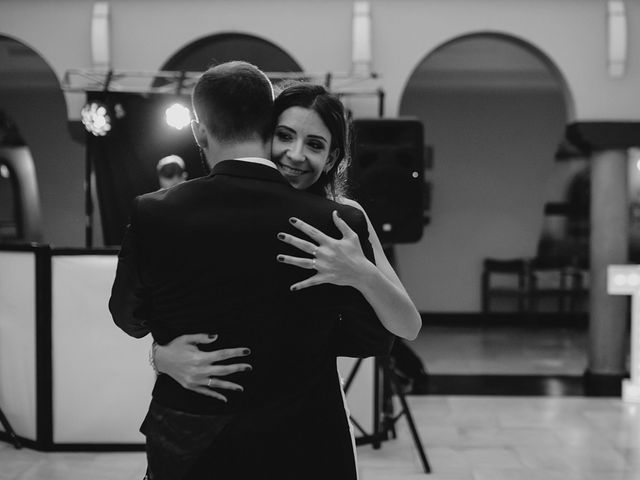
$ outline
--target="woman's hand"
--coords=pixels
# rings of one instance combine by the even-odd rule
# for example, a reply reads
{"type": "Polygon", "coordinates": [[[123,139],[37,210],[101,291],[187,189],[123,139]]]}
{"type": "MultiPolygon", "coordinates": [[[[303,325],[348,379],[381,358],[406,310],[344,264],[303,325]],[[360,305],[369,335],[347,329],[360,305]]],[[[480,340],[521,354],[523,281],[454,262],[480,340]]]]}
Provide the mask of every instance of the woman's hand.
{"type": "Polygon", "coordinates": [[[325,234],[312,226],[297,218],[290,218],[291,224],[312,239],[315,243],[282,232],[277,235],[280,240],[297,248],[310,255],[311,258],[297,257],[281,254],[277,256],[277,261],[307,269],[316,270],[316,274],[305,280],[290,286],[291,290],[298,290],[316,285],[327,283],[343,286],[351,286],[357,288],[359,283],[377,267],[364,256],[357,234],[339,216],[336,210],[332,215],[335,224],[342,234],[342,238],[335,239],[325,234]]]}
{"type": "Polygon", "coordinates": [[[185,388],[226,402],[228,398],[213,389],[223,389],[237,391],[243,391],[242,386],[219,378],[235,373],[248,371],[252,369],[251,365],[244,363],[225,365],[216,365],[216,363],[232,358],[248,356],[250,352],[248,348],[238,348],[218,350],[209,352],[201,351],[197,345],[211,343],[217,341],[217,335],[195,334],[179,336],[166,345],[158,345],[154,347],[153,352],[154,363],[159,373],[163,373],[170,376],[185,388]]]}

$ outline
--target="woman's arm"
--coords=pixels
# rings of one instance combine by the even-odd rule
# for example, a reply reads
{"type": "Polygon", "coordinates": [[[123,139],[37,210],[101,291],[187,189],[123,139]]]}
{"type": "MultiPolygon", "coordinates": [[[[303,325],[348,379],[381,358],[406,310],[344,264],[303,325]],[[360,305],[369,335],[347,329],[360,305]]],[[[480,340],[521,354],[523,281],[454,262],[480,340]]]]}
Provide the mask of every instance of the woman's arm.
{"type": "MultiPolygon", "coordinates": [[[[292,286],[292,291],[324,283],[351,286],[359,290],[373,308],[381,322],[391,333],[409,340],[415,339],[421,327],[421,319],[419,313],[385,255],[381,244],[370,221],[366,215],[370,241],[374,251],[375,265],[364,256],[357,235],[334,211],[334,222],[343,235],[343,239],[333,239],[297,218],[292,224],[315,241],[318,245],[281,232],[278,236],[283,242],[288,243],[312,255],[312,259],[279,255],[277,260],[304,268],[317,270],[317,274],[304,281],[292,286]]],[[[345,199],[340,202],[362,210],[361,206],[354,201],[345,199]]]]}

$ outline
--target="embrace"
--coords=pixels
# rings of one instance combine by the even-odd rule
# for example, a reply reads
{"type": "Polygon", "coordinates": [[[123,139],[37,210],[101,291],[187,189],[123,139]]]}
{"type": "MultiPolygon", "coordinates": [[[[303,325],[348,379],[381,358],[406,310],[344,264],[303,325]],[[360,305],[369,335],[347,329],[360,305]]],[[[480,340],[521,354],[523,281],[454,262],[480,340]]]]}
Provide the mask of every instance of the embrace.
{"type": "Polygon", "coordinates": [[[349,159],[349,129],[342,103],[322,86],[300,83],[286,87],[275,99],[272,84],[262,71],[244,62],[228,62],[206,70],[193,89],[193,134],[211,170],[209,175],[136,198],[121,249],[109,307],[116,324],[132,337],[154,336],[152,357],[157,376],[148,412],[140,430],[146,437],[148,480],[357,479],[355,448],[336,364],[337,356],[364,357],[388,354],[395,336],[415,339],[421,326],[419,314],[383,252],[380,242],[363,209],[347,196],[347,167],[349,159]]]}

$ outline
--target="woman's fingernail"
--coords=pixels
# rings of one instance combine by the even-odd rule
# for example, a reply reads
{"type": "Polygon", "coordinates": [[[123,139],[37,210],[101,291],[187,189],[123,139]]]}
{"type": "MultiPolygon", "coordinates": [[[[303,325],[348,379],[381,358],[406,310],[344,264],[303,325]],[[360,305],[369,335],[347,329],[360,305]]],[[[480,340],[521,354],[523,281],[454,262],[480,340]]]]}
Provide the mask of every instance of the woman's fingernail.
{"type": "Polygon", "coordinates": [[[291,291],[295,291],[299,288],[296,286],[291,286],[290,289],[291,291]]]}
{"type": "Polygon", "coordinates": [[[213,340],[216,340],[218,337],[218,335],[216,334],[209,334],[208,337],[213,340]]]}
{"type": "Polygon", "coordinates": [[[283,233],[278,233],[277,237],[282,240],[284,240],[285,236],[283,233]]]}
{"type": "Polygon", "coordinates": [[[246,348],[247,349],[243,349],[242,352],[245,355],[249,355],[251,353],[250,349],[246,348]]]}
{"type": "Polygon", "coordinates": [[[292,217],[292,218],[289,219],[289,221],[293,224],[295,224],[297,221],[297,219],[292,217]]]}
{"type": "Polygon", "coordinates": [[[252,367],[251,366],[248,366],[244,367],[243,371],[252,371],[252,367]]]}
{"type": "Polygon", "coordinates": [[[279,262],[283,262],[284,260],[284,256],[280,255],[279,256],[278,254],[277,259],[279,262]]]}

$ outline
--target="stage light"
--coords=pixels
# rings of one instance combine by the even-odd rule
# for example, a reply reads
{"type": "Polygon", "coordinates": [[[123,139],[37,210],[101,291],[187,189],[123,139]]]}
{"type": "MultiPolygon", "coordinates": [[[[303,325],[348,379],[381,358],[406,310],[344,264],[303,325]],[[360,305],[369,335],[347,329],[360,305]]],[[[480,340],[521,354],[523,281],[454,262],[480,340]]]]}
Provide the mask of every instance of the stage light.
{"type": "Polygon", "coordinates": [[[180,130],[189,125],[191,120],[191,114],[189,109],[183,105],[178,103],[173,104],[173,105],[166,109],[165,113],[166,115],[166,121],[168,125],[180,130]]]}
{"type": "Polygon", "coordinates": [[[10,171],[8,167],[6,165],[2,164],[1,166],[0,164],[0,177],[7,179],[9,179],[11,175],[10,176],[10,171]]]}
{"type": "Polygon", "coordinates": [[[81,112],[81,120],[87,131],[96,136],[105,136],[111,129],[111,119],[106,105],[100,102],[91,102],[84,106],[81,112]]]}

